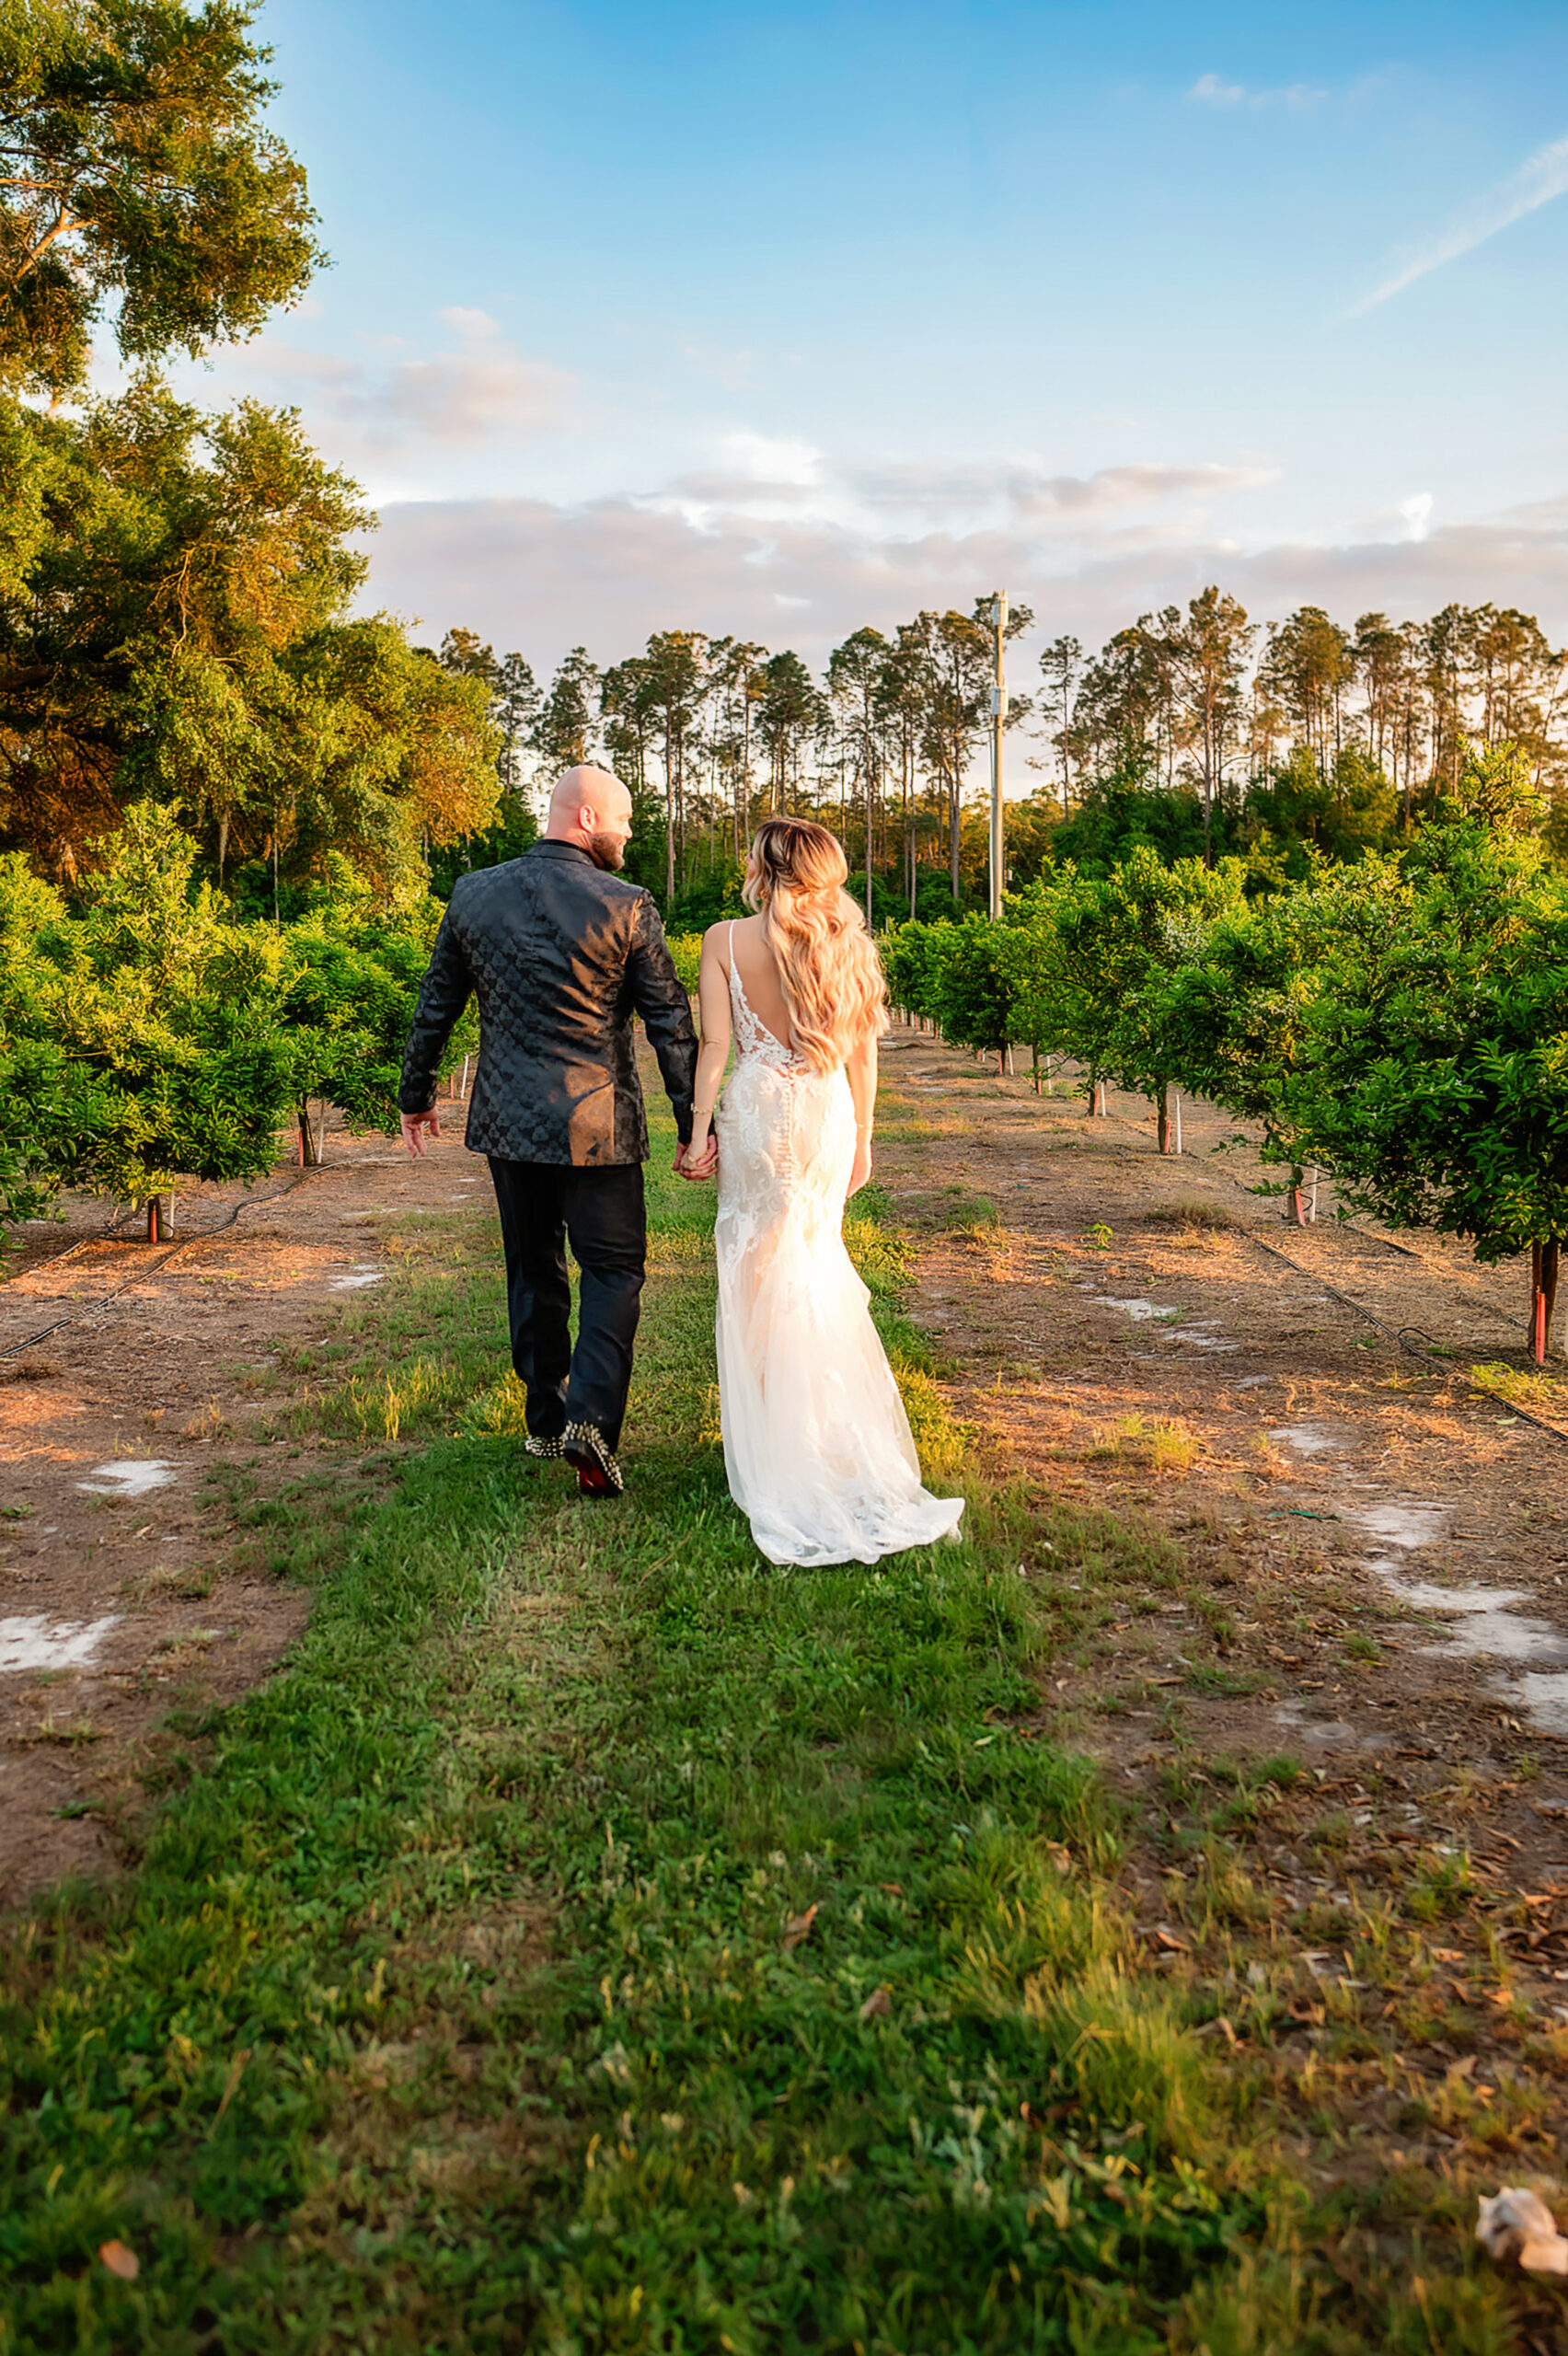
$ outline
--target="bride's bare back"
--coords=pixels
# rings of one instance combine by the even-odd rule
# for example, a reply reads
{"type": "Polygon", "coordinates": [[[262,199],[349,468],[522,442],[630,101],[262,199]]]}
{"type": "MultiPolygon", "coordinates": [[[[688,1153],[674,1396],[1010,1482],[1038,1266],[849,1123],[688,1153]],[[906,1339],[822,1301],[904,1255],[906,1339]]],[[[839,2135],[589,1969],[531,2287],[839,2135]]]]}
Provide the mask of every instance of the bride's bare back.
{"type": "Polygon", "coordinates": [[[763,916],[756,915],[715,927],[716,948],[727,978],[732,955],[745,998],[757,1020],[784,1045],[792,1049],[795,1043],[778,964],[765,936],[763,916]]]}

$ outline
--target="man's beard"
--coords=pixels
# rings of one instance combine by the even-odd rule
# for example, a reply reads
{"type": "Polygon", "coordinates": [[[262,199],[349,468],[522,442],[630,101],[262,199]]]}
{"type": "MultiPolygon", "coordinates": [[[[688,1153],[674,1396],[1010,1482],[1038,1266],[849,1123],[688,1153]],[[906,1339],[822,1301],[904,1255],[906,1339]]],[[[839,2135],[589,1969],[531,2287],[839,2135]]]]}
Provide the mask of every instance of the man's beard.
{"type": "Polygon", "coordinates": [[[595,865],[601,869],[612,872],[621,870],[627,845],[621,837],[608,832],[595,832],[590,836],[588,843],[589,853],[595,865]]]}

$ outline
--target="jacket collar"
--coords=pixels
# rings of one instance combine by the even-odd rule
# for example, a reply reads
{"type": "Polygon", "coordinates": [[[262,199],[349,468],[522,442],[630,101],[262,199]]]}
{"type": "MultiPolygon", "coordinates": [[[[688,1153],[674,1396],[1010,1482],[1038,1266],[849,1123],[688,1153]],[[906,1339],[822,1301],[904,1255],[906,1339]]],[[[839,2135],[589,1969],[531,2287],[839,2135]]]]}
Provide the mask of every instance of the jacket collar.
{"type": "Polygon", "coordinates": [[[589,853],[575,844],[557,839],[540,838],[530,847],[528,856],[541,855],[580,860],[591,866],[594,864],[589,853]]]}

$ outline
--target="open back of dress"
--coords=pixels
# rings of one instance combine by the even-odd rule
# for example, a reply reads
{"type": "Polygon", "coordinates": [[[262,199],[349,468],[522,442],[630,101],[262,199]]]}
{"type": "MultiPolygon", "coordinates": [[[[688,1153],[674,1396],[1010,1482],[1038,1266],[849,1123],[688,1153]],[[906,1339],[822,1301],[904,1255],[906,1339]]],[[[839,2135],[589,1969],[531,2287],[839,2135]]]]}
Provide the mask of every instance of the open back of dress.
{"type": "Polygon", "coordinates": [[[902,1400],[870,1313],[868,1293],[845,1249],[840,1228],[857,1141],[853,1103],[845,1070],[819,1073],[765,1028],[751,1011],[731,941],[729,984],[737,1057],[719,1110],[717,1348],[725,1461],[732,1494],[747,1515],[759,1550],[776,1564],[805,1565],[874,1560],[956,1532],[963,1502],[926,1493],[902,1400]]]}

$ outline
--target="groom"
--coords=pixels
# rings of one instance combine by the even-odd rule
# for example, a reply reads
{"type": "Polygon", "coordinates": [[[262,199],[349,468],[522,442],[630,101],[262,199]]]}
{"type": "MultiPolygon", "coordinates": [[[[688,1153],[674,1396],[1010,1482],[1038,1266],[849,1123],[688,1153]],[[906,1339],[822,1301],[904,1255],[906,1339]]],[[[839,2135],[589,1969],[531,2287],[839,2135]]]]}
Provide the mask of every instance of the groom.
{"type": "Polygon", "coordinates": [[[526,1389],[526,1451],[536,1457],[564,1456],[576,1468],[583,1495],[613,1497],[624,1487],[617,1456],[645,1274],[646,1237],[642,1163],[650,1149],[630,1024],[636,1011],[655,1051],[681,1138],[674,1167],[684,1172],[690,1142],[697,1044],[689,1006],[650,894],[617,875],[632,826],[632,798],[617,779],[593,767],[573,767],[554,783],[545,834],[522,859],[459,876],[423,981],[403,1063],[399,1097],[403,1138],[416,1158],[440,1131],[434,1099],[439,1060],[470,992],[478,993],[481,1043],[465,1142],[489,1157],[504,1244],[513,1369],[526,1389]],[[567,1241],[581,1268],[578,1343],[571,1346],[567,1241]]]}

